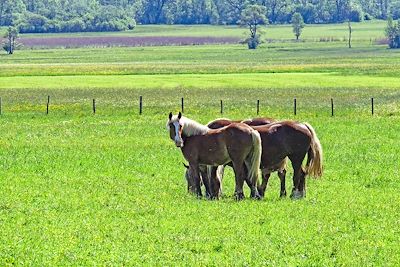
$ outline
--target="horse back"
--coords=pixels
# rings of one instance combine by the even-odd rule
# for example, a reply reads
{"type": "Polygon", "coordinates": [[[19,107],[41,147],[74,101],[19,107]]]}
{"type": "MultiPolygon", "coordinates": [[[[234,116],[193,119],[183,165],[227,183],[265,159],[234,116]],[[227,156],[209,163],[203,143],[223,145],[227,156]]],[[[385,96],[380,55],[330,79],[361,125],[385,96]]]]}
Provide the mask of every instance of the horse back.
{"type": "Polygon", "coordinates": [[[251,127],[259,132],[262,142],[262,164],[267,165],[277,164],[283,160],[287,156],[288,156],[300,153],[306,153],[310,147],[311,141],[311,135],[306,126],[301,123],[293,121],[283,121],[265,125],[251,127]]]}

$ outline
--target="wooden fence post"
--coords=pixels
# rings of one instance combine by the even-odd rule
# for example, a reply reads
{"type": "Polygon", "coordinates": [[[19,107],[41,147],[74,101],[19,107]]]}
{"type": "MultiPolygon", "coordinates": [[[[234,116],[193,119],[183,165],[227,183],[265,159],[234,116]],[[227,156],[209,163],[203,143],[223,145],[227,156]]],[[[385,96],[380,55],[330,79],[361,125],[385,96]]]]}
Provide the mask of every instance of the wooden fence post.
{"type": "Polygon", "coordinates": [[[374,115],[374,98],[371,98],[371,114],[374,115]]]}
{"type": "Polygon", "coordinates": [[[332,118],[334,115],[334,105],[333,98],[331,98],[331,114],[332,118]]]}
{"type": "Polygon", "coordinates": [[[139,98],[139,112],[140,116],[142,113],[143,103],[142,105],[143,98],[141,95],[139,98]]]}
{"type": "Polygon", "coordinates": [[[181,112],[184,113],[184,99],[182,96],[181,101],[181,112]]]}
{"type": "Polygon", "coordinates": [[[92,105],[93,110],[93,114],[97,113],[96,112],[96,103],[94,98],[93,101],[93,107],[92,105]]]}
{"type": "Polygon", "coordinates": [[[259,115],[259,108],[260,100],[257,100],[257,115],[259,115]]]}
{"type": "Polygon", "coordinates": [[[297,115],[297,101],[295,97],[294,100],[294,115],[297,115]]]}
{"type": "Polygon", "coordinates": [[[48,94],[46,109],[46,115],[50,114],[49,113],[49,107],[50,101],[50,97],[48,94]]]}
{"type": "Polygon", "coordinates": [[[220,113],[223,114],[223,102],[224,101],[220,100],[220,113]]]}

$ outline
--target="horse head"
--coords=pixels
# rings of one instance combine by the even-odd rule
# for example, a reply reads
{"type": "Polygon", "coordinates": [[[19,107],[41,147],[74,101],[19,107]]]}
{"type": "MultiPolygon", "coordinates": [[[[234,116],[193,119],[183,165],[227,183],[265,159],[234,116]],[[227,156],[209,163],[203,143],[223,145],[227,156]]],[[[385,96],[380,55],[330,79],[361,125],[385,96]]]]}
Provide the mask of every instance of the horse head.
{"type": "Polygon", "coordinates": [[[171,141],[172,139],[175,143],[177,147],[183,147],[183,143],[182,134],[183,125],[181,121],[182,115],[182,114],[180,111],[177,116],[173,116],[172,112],[170,112],[169,117],[169,119],[167,123],[167,128],[169,129],[171,141]]]}

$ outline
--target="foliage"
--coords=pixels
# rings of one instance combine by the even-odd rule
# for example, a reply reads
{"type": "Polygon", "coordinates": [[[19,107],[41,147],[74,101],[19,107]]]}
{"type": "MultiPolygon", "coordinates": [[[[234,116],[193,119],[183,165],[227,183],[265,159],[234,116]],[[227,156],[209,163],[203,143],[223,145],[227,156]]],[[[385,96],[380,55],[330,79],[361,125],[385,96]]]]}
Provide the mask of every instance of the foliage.
{"type": "Polygon", "coordinates": [[[16,41],[18,37],[18,29],[10,26],[7,30],[4,36],[5,40],[2,45],[3,49],[9,54],[13,54],[14,52],[14,50],[18,49],[20,46],[20,44],[16,41]]]}
{"type": "Polygon", "coordinates": [[[305,26],[302,15],[299,13],[297,12],[293,14],[291,22],[292,23],[293,31],[296,37],[296,40],[298,40],[300,36],[302,31],[305,26]]]}
{"type": "Polygon", "coordinates": [[[393,18],[389,17],[387,22],[387,26],[385,30],[387,38],[388,38],[388,44],[390,48],[400,48],[400,21],[396,22],[393,22],[393,18]]]}
{"type": "Polygon", "coordinates": [[[21,26],[21,32],[57,32],[80,31],[119,31],[133,28],[136,22],[144,24],[237,24],[241,17],[242,12],[250,5],[259,5],[265,7],[263,13],[267,18],[270,24],[291,23],[291,14],[296,12],[300,13],[307,24],[316,23],[338,23],[346,21],[350,18],[354,22],[360,21],[364,18],[368,20],[373,18],[386,19],[389,13],[395,18],[399,18],[400,0],[341,0],[331,1],[323,0],[319,1],[309,0],[300,1],[284,0],[158,0],[38,0],[0,0],[0,26],[7,25],[21,26]]]}
{"type": "Polygon", "coordinates": [[[248,39],[246,39],[247,44],[249,49],[256,49],[260,43],[260,35],[257,31],[259,25],[265,24],[267,21],[267,19],[265,15],[265,11],[266,11],[265,7],[258,5],[249,5],[247,8],[242,11],[240,23],[248,27],[250,32],[250,35],[248,39]]]}

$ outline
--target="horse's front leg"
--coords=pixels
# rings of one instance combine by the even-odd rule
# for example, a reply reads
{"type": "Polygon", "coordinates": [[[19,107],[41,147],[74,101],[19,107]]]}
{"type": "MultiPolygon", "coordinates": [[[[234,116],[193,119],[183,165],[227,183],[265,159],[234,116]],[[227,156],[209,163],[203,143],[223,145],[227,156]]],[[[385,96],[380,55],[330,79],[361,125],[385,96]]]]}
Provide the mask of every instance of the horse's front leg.
{"type": "Polygon", "coordinates": [[[191,170],[192,175],[193,173],[193,180],[190,187],[191,192],[195,193],[198,197],[202,197],[201,186],[200,175],[199,164],[197,163],[189,163],[189,167],[191,170]]]}

